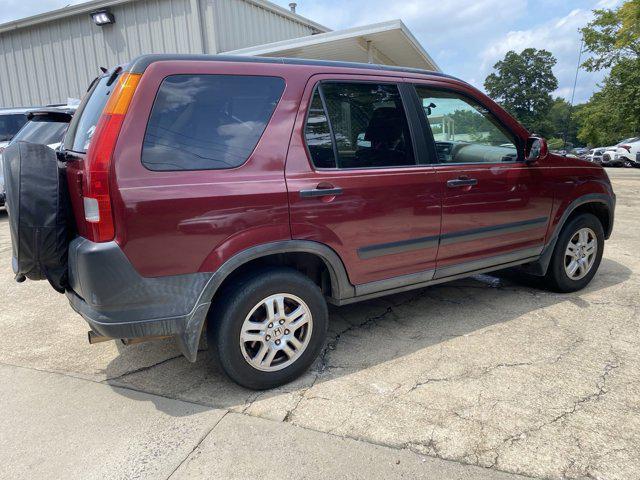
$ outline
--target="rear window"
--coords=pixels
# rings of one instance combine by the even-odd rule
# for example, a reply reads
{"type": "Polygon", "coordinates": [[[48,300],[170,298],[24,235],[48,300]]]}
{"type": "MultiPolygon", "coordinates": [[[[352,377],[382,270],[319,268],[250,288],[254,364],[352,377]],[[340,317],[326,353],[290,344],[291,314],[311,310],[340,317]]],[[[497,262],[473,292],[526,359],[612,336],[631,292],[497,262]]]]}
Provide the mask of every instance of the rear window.
{"type": "Polygon", "coordinates": [[[282,78],[261,76],[205,75],[175,75],[166,77],[160,86],[153,106],[144,139],[141,162],[149,169],[158,171],[223,169],[236,167],[244,163],[251,154],[263,133],[283,92],[285,83],[282,78]]]}
{"type": "Polygon", "coordinates": [[[8,114],[4,115],[0,114],[0,142],[10,141],[14,136],[22,127],[27,121],[26,114],[8,114]]]}
{"type": "Polygon", "coordinates": [[[60,122],[42,121],[35,121],[31,120],[14,136],[13,141],[23,141],[33,143],[49,145],[61,142],[69,123],[60,122]]]}
{"type": "Polygon", "coordinates": [[[107,75],[96,80],[83,100],[71,122],[67,135],[64,140],[65,148],[76,152],[86,153],[88,149],[98,121],[111,92],[117,83],[115,77],[111,77],[107,75]]]}

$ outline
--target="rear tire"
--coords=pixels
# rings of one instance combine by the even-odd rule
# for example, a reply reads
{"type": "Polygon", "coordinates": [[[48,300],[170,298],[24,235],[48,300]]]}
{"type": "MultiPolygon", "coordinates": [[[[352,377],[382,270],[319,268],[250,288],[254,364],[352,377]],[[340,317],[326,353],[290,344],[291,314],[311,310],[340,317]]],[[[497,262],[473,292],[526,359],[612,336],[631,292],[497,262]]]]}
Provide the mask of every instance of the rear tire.
{"type": "Polygon", "coordinates": [[[558,238],[545,278],[549,286],[555,291],[565,293],[577,291],[588,285],[597,271],[601,261],[604,247],[604,231],[599,219],[593,215],[584,213],[570,220],[563,228],[558,238]]]}
{"type": "Polygon", "coordinates": [[[294,269],[281,267],[265,269],[251,276],[245,276],[221,293],[210,317],[207,333],[209,345],[213,346],[223,370],[233,381],[247,388],[259,390],[273,388],[289,382],[303,374],[318,356],[325,341],[328,322],[327,304],[319,287],[311,280],[294,269]]]}

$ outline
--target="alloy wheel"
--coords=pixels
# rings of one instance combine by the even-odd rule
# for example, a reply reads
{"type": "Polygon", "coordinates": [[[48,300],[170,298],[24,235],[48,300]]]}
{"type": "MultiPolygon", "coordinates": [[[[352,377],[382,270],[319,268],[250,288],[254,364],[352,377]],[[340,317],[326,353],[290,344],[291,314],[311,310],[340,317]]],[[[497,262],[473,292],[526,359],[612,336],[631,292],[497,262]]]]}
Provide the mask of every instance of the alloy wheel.
{"type": "Polygon", "coordinates": [[[268,297],[262,300],[252,308],[243,323],[240,334],[240,346],[244,358],[252,367],[262,371],[272,372],[285,368],[295,362],[302,354],[308,346],[312,333],[313,321],[310,309],[303,300],[293,294],[279,293],[268,297]]]}
{"type": "Polygon", "coordinates": [[[576,231],[569,241],[564,256],[564,265],[565,271],[568,277],[575,281],[582,279],[588,274],[592,267],[597,256],[598,242],[595,232],[592,229],[584,227],[576,231]]]}

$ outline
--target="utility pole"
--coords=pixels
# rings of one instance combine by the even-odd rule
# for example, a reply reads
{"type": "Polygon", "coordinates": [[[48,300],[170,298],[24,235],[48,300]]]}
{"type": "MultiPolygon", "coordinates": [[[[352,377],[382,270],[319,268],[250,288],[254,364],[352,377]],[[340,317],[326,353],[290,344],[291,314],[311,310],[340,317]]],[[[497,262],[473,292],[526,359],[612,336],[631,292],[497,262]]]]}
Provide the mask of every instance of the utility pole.
{"type": "Polygon", "coordinates": [[[566,150],[568,129],[570,128],[571,120],[571,115],[573,110],[573,106],[578,75],[581,64],[581,57],[583,52],[584,40],[585,39],[581,39],[580,45],[577,65],[574,80],[571,98],[569,111],[567,120],[565,124],[565,128],[563,138],[563,149],[566,150]]]}

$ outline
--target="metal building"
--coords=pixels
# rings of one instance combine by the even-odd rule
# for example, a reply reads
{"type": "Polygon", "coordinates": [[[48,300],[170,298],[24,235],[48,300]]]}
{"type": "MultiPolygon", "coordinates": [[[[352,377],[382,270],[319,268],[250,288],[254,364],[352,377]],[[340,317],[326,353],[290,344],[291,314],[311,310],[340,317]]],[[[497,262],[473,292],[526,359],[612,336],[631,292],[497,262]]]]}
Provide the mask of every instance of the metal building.
{"type": "Polygon", "coordinates": [[[0,25],[0,107],[32,106],[63,102],[70,98],[80,98],[91,81],[97,75],[100,66],[109,67],[124,63],[142,53],[228,53],[247,55],[291,56],[332,60],[344,60],[407,66],[439,70],[436,64],[400,20],[339,31],[334,31],[295,13],[295,7],[290,11],[265,0],[95,0],[0,25]]]}

